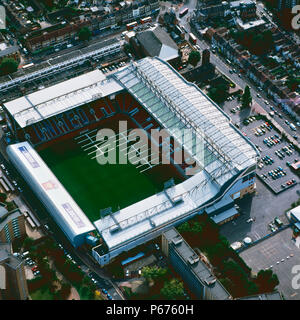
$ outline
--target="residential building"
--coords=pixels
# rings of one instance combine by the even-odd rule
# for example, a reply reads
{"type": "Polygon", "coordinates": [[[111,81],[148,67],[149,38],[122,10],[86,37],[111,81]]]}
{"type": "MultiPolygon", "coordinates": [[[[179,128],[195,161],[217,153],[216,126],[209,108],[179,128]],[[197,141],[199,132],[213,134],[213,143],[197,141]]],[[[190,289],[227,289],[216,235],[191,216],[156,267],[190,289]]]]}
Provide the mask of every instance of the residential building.
{"type": "Polygon", "coordinates": [[[232,299],[231,295],[214,275],[211,270],[211,268],[188,244],[182,237],[174,227],[162,234],[162,251],[169,259],[176,272],[178,272],[191,291],[198,299],[205,300],[227,300],[232,299]]]}
{"type": "Polygon", "coordinates": [[[12,253],[12,248],[10,244],[6,243],[0,243],[0,300],[28,300],[28,290],[23,261],[12,253]]]}
{"type": "Polygon", "coordinates": [[[0,242],[6,242],[10,243],[14,241],[16,239],[22,238],[27,235],[26,234],[25,223],[25,218],[23,214],[21,213],[19,209],[16,209],[12,211],[8,212],[5,207],[1,206],[0,207],[0,242]]]}

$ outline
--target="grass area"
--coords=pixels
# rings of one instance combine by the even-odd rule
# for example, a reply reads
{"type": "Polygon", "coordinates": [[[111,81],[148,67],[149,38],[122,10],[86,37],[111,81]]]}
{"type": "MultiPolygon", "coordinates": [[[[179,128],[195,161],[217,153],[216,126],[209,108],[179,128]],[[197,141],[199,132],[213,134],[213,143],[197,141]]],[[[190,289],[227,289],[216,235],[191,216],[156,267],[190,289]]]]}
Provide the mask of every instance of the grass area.
{"type": "Polygon", "coordinates": [[[94,159],[92,159],[78,147],[61,152],[55,151],[51,147],[40,152],[41,156],[66,189],[82,209],[92,222],[100,218],[100,209],[112,207],[113,211],[123,208],[152,195],[159,191],[160,188],[156,182],[150,179],[149,175],[141,173],[132,164],[122,165],[114,164],[101,165],[94,159]]]}
{"type": "Polygon", "coordinates": [[[50,292],[48,287],[46,286],[35,291],[30,293],[32,300],[53,300],[53,294],[50,292]]]}

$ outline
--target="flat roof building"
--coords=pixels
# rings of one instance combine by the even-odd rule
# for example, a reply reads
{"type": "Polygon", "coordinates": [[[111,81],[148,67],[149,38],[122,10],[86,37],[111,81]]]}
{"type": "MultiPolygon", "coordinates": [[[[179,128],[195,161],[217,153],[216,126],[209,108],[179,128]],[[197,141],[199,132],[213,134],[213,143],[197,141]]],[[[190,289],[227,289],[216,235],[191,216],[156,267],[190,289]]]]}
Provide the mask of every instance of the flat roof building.
{"type": "Polygon", "coordinates": [[[12,248],[10,244],[6,243],[0,243],[0,300],[27,300],[29,295],[28,290],[24,267],[24,263],[21,259],[17,257],[12,254],[12,248]]]}
{"type": "Polygon", "coordinates": [[[15,210],[8,212],[4,207],[0,206],[0,242],[5,242],[9,243],[14,241],[16,239],[22,238],[26,236],[25,221],[24,215],[23,215],[19,209],[15,209],[15,210]]]}
{"type": "Polygon", "coordinates": [[[196,253],[181,236],[175,228],[172,228],[162,234],[162,250],[169,259],[176,272],[180,274],[182,278],[187,284],[189,288],[198,299],[207,300],[227,300],[232,299],[231,295],[214,275],[209,268],[199,257],[196,253]]]}

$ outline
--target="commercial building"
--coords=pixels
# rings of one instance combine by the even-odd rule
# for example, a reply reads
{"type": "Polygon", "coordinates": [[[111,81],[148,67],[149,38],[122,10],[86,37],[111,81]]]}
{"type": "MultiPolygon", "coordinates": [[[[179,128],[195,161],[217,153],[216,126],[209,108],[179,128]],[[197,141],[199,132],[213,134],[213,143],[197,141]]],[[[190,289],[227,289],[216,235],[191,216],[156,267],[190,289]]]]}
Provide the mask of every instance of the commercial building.
{"type": "Polygon", "coordinates": [[[177,45],[168,34],[168,33],[159,27],[155,27],[144,31],[136,33],[135,37],[137,41],[135,42],[131,41],[132,44],[137,53],[141,52],[142,56],[137,55],[141,58],[146,56],[153,57],[158,57],[163,60],[168,62],[171,64],[176,64],[180,58],[178,52],[178,47],[177,45]]]}
{"type": "Polygon", "coordinates": [[[287,216],[288,216],[290,220],[294,225],[295,231],[294,229],[296,235],[300,234],[300,206],[298,206],[294,208],[287,212],[287,216]]]}
{"type": "Polygon", "coordinates": [[[203,261],[200,258],[192,248],[191,248],[174,227],[162,234],[162,250],[169,259],[176,272],[178,272],[188,287],[198,299],[205,300],[227,300],[232,299],[230,294],[222,285],[212,272],[209,266],[203,261]]]}
{"type": "Polygon", "coordinates": [[[26,236],[25,224],[25,220],[24,215],[20,212],[19,208],[9,212],[2,206],[0,206],[0,242],[8,242],[8,243],[12,242],[16,239],[22,238],[26,236]]]}
{"type": "Polygon", "coordinates": [[[4,43],[0,43],[0,64],[4,58],[9,58],[13,59],[17,62],[21,61],[20,60],[20,58],[19,47],[14,45],[15,46],[8,46],[6,43],[2,42],[4,43]]]}
{"type": "Polygon", "coordinates": [[[28,290],[24,267],[24,263],[21,259],[14,255],[13,256],[11,245],[6,243],[0,243],[0,300],[28,300],[28,290]]]}

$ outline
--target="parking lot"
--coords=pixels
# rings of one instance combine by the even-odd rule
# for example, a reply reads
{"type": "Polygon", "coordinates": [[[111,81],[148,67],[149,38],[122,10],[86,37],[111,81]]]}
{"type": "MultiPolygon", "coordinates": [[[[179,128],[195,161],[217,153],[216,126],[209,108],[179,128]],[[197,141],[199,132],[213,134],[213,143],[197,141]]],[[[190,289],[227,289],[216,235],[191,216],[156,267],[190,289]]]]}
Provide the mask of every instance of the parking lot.
{"type": "Polygon", "coordinates": [[[114,73],[118,69],[125,66],[127,64],[123,61],[117,63],[113,63],[107,66],[102,66],[104,67],[99,68],[104,74],[108,74],[114,71],[114,73]]]}
{"type": "Polygon", "coordinates": [[[269,124],[262,120],[257,120],[253,112],[249,109],[239,110],[240,103],[235,100],[231,101],[227,101],[224,106],[224,111],[228,113],[232,119],[232,121],[242,132],[252,142],[256,145],[261,154],[257,169],[257,175],[260,180],[276,194],[286,191],[298,184],[299,180],[298,176],[290,170],[290,165],[300,159],[299,154],[290,143],[282,139],[280,134],[269,124]],[[233,108],[235,112],[231,112],[233,108]]]}
{"type": "Polygon", "coordinates": [[[289,228],[282,231],[270,238],[263,241],[252,247],[241,252],[240,255],[247,264],[255,273],[262,269],[272,269],[278,277],[280,283],[277,288],[283,295],[286,300],[299,300],[300,296],[300,289],[294,289],[292,286],[292,280],[295,274],[292,274],[292,268],[296,265],[300,265],[300,250],[296,243],[292,238],[292,230],[289,228]]]}
{"type": "Polygon", "coordinates": [[[257,175],[274,193],[279,193],[285,191],[294,186],[298,183],[298,177],[291,171],[290,166],[292,163],[298,161],[299,157],[299,153],[294,149],[293,145],[283,139],[279,135],[269,123],[263,120],[255,120],[253,116],[249,118],[253,120],[247,125],[243,127],[244,131],[247,133],[248,138],[254,143],[259,150],[261,154],[260,160],[258,164],[257,175]]]}

